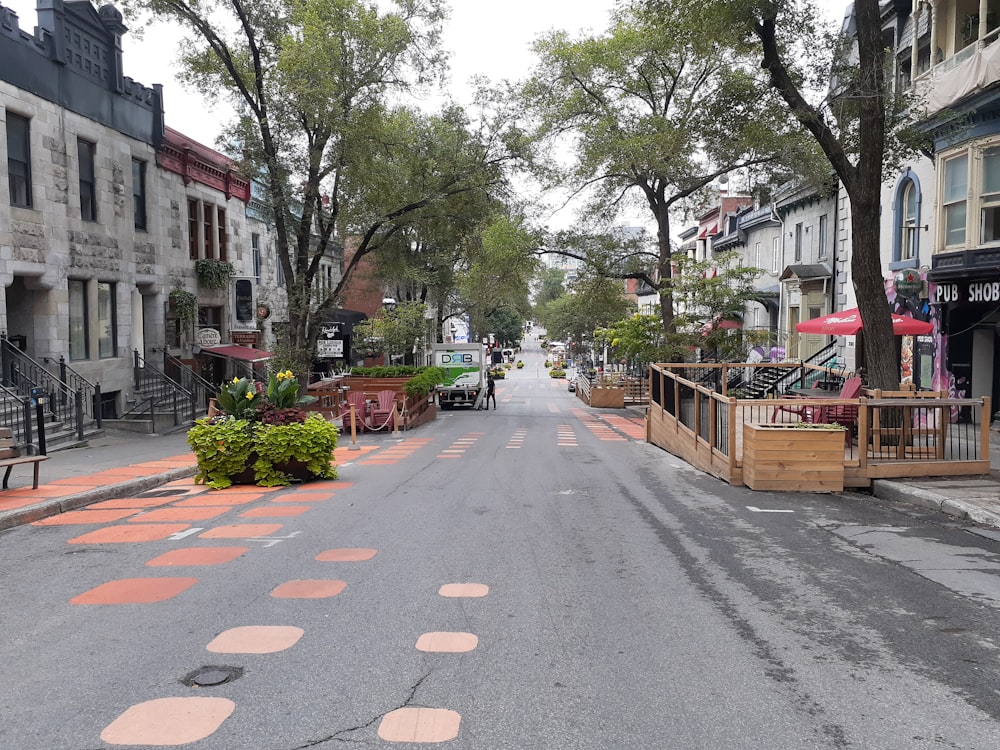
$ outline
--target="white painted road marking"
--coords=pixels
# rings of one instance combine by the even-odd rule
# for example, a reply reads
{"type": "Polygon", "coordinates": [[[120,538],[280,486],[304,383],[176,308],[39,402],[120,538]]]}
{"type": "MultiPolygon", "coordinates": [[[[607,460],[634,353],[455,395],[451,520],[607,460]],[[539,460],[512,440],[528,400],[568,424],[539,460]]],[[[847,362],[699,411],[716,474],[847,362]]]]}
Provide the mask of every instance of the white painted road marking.
{"type": "Polygon", "coordinates": [[[761,509],[754,506],[746,506],[748,510],[753,512],[764,513],[794,513],[794,510],[788,510],[766,509],[761,509]]]}

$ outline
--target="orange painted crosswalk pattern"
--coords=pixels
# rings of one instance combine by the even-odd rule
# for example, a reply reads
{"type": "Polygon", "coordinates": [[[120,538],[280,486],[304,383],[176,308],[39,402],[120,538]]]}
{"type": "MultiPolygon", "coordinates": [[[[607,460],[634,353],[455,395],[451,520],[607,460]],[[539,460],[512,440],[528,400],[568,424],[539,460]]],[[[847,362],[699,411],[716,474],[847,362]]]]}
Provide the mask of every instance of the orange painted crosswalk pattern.
{"type": "Polygon", "coordinates": [[[645,441],[646,431],[644,420],[627,418],[619,415],[607,414],[609,415],[600,415],[600,418],[616,430],[622,433],[629,438],[635,440],[645,441]]]}
{"type": "Polygon", "coordinates": [[[470,432],[450,445],[450,446],[437,455],[437,458],[460,458],[468,448],[472,447],[485,433],[481,432],[470,432]]]}
{"type": "Polygon", "coordinates": [[[627,439],[621,435],[605,423],[592,414],[581,409],[574,409],[572,412],[596,438],[603,441],[616,441],[621,442],[627,439]]]}
{"type": "Polygon", "coordinates": [[[433,441],[429,438],[408,438],[394,445],[388,446],[372,454],[371,458],[365,458],[358,461],[359,465],[392,465],[408,457],[421,448],[433,441]]]}

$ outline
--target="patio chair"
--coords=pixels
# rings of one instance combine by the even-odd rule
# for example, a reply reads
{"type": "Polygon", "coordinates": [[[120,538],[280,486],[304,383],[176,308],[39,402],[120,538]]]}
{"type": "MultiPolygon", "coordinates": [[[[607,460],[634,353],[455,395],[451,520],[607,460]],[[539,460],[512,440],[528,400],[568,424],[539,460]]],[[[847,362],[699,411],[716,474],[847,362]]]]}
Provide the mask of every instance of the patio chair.
{"type": "Polygon", "coordinates": [[[377,393],[377,403],[372,405],[370,413],[370,419],[371,429],[378,430],[392,426],[391,422],[396,402],[396,392],[391,390],[382,390],[377,393]]]}
{"type": "MultiPolygon", "coordinates": [[[[778,414],[782,412],[791,413],[797,415],[800,421],[810,423],[820,423],[830,421],[823,417],[827,414],[836,415],[838,409],[844,410],[841,415],[844,420],[848,419],[848,412],[853,408],[853,419],[851,426],[857,421],[857,406],[845,405],[833,406],[822,406],[797,404],[793,402],[803,400],[797,396],[784,396],[780,399],[784,402],[775,408],[771,416],[771,423],[776,422],[778,414]]],[[[853,399],[859,396],[863,387],[862,378],[855,376],[846,380],[836,397],[838,399],[853,399]]]]}
{"type": "Polygon", "coordinates": [[[350,430],[351,424],[351,407],[354,407],[356,426],[361,431],[371,429],[368,411],[368,404],[364,393],[360,391],[352,391],[347,394],[346,400],[347,402],[341,415],[342,419],[342,427],[345,432],[350,430]]]}

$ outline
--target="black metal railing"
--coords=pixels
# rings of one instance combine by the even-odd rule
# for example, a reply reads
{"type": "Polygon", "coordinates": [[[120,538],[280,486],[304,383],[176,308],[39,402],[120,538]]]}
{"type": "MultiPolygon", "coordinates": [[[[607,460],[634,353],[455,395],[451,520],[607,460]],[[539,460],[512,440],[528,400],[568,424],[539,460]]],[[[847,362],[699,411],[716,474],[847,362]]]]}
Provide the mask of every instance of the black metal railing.
{"type": "Polygon", "coordinates": [[[220,386],[212,383],[199,374],[189,365],[178,358],[164,351],[163,371],[173,380],[179,383],[186,390],[193,394],[197,412],[207,411],[209,401],[217,396],[220,386]]]}
{"type": "Polygon", "coordinates": [[[169,415],[175,427],[193,421],[196,415],[197,405],[194,392],[190,391],[148,362],[135,350],[133,354],[134,387],[136,402],[123,416],[130,416],[148,418],[155,424],[157,415],[169,415]]]}
{"type": "Polygon", "coordinates": [[[48,421],[61,423],[77,435],[78,439],[83,440],[88,417],[93,422],[95,387],[85,381],[85,385],[75,390],[40,363],[34,360],[18,348],[6,337],[0,337],[0,383],[23,398],[31,398],[42,395],[43,416],[48,421]]]}
{"type": "MultiPolygon", "coordinates": [[[[86,378],[66,363],[64,356],[60,355],[58,362],[46,357],[42,360],[49,368],[56,366],[56,374],[60,381],[73,393],[79,392],[83,394],[82,403],[85,416],[92,418],[98,428],[102,428],[101,388],[99,383],[92,383],[86,378]]],[[[65,390],[59,397],[65,398],[65,390]]]]}

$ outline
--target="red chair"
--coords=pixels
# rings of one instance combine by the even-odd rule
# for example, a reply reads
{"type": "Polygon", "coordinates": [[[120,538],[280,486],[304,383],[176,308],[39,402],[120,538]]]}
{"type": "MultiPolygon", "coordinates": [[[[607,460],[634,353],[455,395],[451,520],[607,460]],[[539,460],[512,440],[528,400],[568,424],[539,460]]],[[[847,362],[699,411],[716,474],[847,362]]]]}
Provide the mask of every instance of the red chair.
{"type": "MultiPolygon", "coordinates": [[[[793,413],[798,416],[800,421],[810,423],[820,423],[828,421],[822,417],[828,413],[832,415],[837,415],[837,408],[843,410],[843,417],[846,421],[849,410],[853,409],[853,419],[851,426],[857,421],[857,405],[822,406],[794,404],[793,401],[802,401],[801,397],[792,396],[782,398],[784,402],[773,410],[771,417],[771,423],[775,422],[779,412],[793,413]]],[[[856,376],[846,380],[836,398],[841,399],[853,399],[859,396],[863,387],[862,379],[856,376]]]]}
{"type": "Polygon", "coordinates": [[[343,431],[348,432],[351,428],[351,407],[354,406],[355,418],[355,422],[359,431],[363,431],[367,429],[371,429],[369,417],[367,400],[364,393],[360,391],[352,391],[347,394],[347,403],[341,415],[343,431]]]}
{"type": "Polygon", "coordinates": [[[391,427],[391,422],[395,407],[396,401],[396,392],[391,390],[383,390],[378,392],[377,397],[377,403],[372,405],[370,416],[371,429],[376,430],[391,427]]]}
{"type": "MultiPolygon", "coordinates": [[[[803,405],[796,407],[789,405],[783,405],[776,408],[770,421],[774,422],[778,411],[792,412],[798,414],[801,421],[806,423],[827,424],[839,424],[845,427],[845,441],[849,446],[852,436],[852,430],[857,423],[858,415],[858,404],[833,404],[829,405],[803,405]]],[[[836,399],[855,399],[860,395],[863,385],[860,377],[852,377],[845,382],[836,399]]]]}

